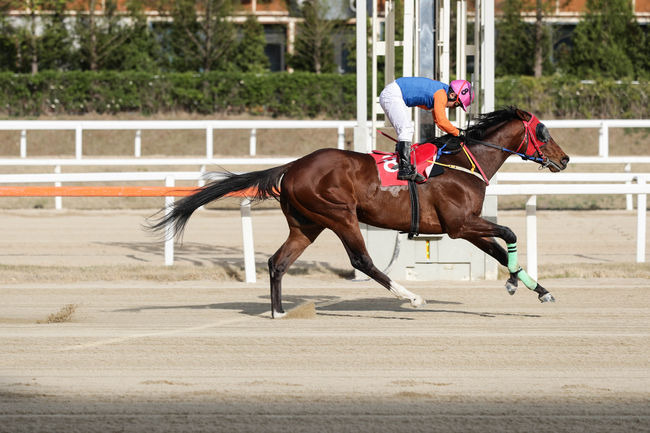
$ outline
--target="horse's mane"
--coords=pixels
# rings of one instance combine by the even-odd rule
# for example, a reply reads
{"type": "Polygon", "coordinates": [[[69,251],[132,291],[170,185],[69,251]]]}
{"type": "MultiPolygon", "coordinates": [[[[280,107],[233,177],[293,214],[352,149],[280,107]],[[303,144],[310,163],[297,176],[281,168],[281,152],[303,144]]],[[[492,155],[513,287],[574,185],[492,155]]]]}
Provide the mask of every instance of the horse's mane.
{"type": "Polygon", "coordinates": [[[476,123],[466,130],[466,135],[471,138],[480,139],[484,138],[490,128],[511,120],[518,118],[517,113],[516,115],[517,107],[512,106],[495,111],[479,115],[476,123]]]}
{"type": "MultiPolygon", "coordinates": [[[[484,138],[490,128],[511,120],[518,118],[516,113],[517,107],[511,106],[488,113],[479,114],[474,124],[465,131],[466,136],[479,140],[484,138]]],[[[451,134],[447,134],[439,138],[429,137],[422,142],[445,143],[451,136],[451,134]]]]}

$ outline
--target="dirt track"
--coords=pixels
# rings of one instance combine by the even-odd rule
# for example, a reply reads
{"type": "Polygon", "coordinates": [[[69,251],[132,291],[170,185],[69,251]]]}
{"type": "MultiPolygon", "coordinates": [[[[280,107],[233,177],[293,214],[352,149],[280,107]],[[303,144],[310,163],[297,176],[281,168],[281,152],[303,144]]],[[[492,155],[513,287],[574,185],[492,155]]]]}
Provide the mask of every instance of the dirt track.
{"type": "MultiPolygon", "coordinates": [[[[371,282],[343,280],[332,273],[286,276],[284,288],[285,308],[308,301],[316,302],[316,318],[270,321],[266,277],[251,285],[231,280],[178,282],[106,281],[31,284],[18,281],[3,285],[0,319],[0,432],[107,432],[368,431],[397,432],[436,431],[607,432],[650,431],[650,283],[645,279],[547,280],[543,282],[559,301],[552,305],[540,305],[533,294],[522,289],[511,298],[500,282],[403,283],[429,301],[423,309],[412,310],[371,282]],[[78,305],[70,323],[38,324],[66,304],[78,305]]],[[[162,264],[162,249],[131,226],[142,214],[93,218],[84,212],[57,218],[46,213],[4,213],[5,234],[0,242],[2,264],[162,264]],[[68,223],[80,233],[71,240],[68,223]]],[[[612,229],[612,221],[601,222],[595,229],[567,217],[555,230],[540,229],[540,264],[562,261],[623,261],[634,257],[634,238],[627,240],[627,216],[613,216],[621,228],[612,229]],[[600,243],[581,233],[579,229],[600,233],[600,243]],[[549,247],[555,236],[564,236],[562,246],[549,247]]],[[[188,229],[185,251],[178,252],[182,262],[208,265],[221,260],[241,261],[239,226],[215,227],[221,219],[199,217],[188,229]],[[220,248],[208,248],[218,236],[220,248]],[[207,240],[206,229],[214,230],[207,240]]],[[[323,237],[304,257],[303,268],[326,265],[335,271],[349,266],[335,238],[323,237]]],[[[277,216],[253,215],[258,265],[276,249],[283,232],[267,229],[277,216]]],[[[520,218],[513,214],[511,226],[521,235],[520,218]]]]}

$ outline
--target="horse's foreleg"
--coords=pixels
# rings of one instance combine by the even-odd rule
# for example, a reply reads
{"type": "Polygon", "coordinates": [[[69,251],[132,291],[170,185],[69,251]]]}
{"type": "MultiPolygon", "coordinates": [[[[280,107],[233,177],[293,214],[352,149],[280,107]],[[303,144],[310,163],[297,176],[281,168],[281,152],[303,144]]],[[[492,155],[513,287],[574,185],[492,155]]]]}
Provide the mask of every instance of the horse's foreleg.
{"type": "Polygon", "coordinates": [[[507,251],[508,259],[507,266],[510,273],[510,276],[506,284],[506,288],[511,295],[516,291],[517,285],[517,280],[521,280],[527,288],[537,293],[540,302],[555,302],[555,298],[549,292],[530,276],[528,274],[518,263],[517,254],[517,247],[516,242],[507,244],[507,251]]]}
{"type": "Polygon", "coordinates": [[[519,279],[523,282],[526,287],[538,294],[538,299],[542,302],[555,302],[555,298],[543,287],[537,282],[518,264],[517,253],[516,235],[507,227],[495,224],[478,217],[476,224],[471,224],[469,229],[465,224],[461,237],[469,241],[488,254],[493,257],[502,265],[508,268],[510,275],[506,283],[506,288],[509,294],[514,295],[517,289],[519,279]],[[487,236],[495,236],[503,239],[506,243],[507,247],[507,253],[493,238],[487,236]]]}
{"type": "Polygon", "coordinates": [[[288,238],[284,243],[268,261],[268,265],[270,280],[271,313],[273,318],[280,318],[287,314],[283,311],[281,296],[281,288],[282,278],[288,269],[300,255],[316,238],[322,231],[323,227],[311,226],[309,228],[297,227],[290,227],[290,232],[288,238]]]}

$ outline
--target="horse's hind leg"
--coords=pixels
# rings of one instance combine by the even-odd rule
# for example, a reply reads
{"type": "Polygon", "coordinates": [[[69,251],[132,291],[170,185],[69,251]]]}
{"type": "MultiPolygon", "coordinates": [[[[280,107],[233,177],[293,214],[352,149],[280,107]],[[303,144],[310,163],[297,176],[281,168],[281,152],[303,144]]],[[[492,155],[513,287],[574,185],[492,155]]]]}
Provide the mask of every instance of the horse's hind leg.
{"type": "Polygon", "coordinates": [[[291,265],[300,255],[317,237],[322,232],[323,228],[314,224],[302,226],[298,225],[290,225],[290,230],[288,238],[284,243],[268,261],[268,265],[270,278],[270,291],[272,314],[272,318],[282,318],[285,314],[282,306],[281,295],[281,281],[283,276],[291,265]]]}

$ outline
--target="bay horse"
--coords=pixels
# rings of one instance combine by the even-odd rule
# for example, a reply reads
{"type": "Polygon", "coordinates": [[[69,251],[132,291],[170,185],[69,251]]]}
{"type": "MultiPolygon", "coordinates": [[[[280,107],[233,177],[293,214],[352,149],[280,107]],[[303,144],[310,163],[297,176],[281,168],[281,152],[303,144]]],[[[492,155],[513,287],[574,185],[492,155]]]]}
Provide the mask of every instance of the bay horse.
{"type": "MultiPolygon", "coordinates": [[[[270,281],[271,314],[274,319],[284,316],[281,297],[281,279],[292,264],[325,228],[332,230],[342,242],[353,267],[372,278],[398,298],[408,299],[413,307],[427,303],[422,297],[409,291],[376,268],[366,248],[359,226],[360,222],[381,228],[406,232],[410,230],[411,218],[409,191],[407,186],[382,187],[375,162],[369,154],[327,148],[319,150],[281,166],[239,174],[227,172],[224,179],[212,181],[192,194],[174,203],[166,215],[148,223],[149,230],[163,232],[168,224],[172,224],[174,236],[180,237],[189,218],[196,209],[233,192],[254,188],[253,200],[278,199],[289,226],[289,237],[268,261],[270,281]]],[[[489,221],[481,217],[487,182],[513,153],[533,161],[553,172],[564,170],[570,159],[550,135],[547,129],[533,114],[511,107],[479,116],[478,122],[466,130],[466,147],[486,180],[459,170],[449,170],[418,185],[420,208],[419,232],[425,234],[447,234],[452,238],[465,239],[494,258],[511,272],[506,287],[511,295],[516,290],[518,279],[537,294],[541,302],[555,301],[554,297],[523,270],[517,263],[516,236],[510,228],[489,221]],[[505,240],[507,251],[498,243],[495,238],[505,240]]],[[[468,168],[470,164],[468,157],[461,152],[439,156],[440,163],[468,168]]]]}

